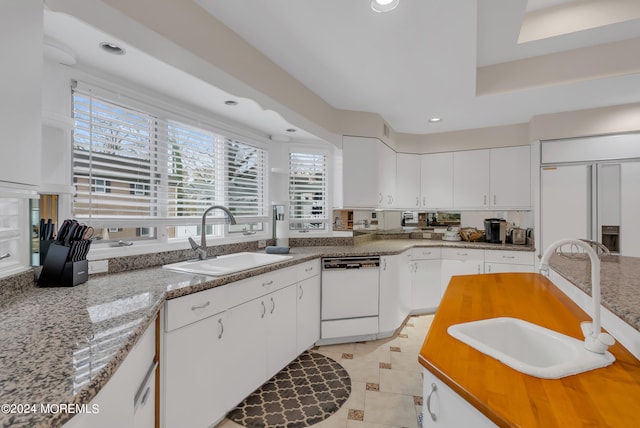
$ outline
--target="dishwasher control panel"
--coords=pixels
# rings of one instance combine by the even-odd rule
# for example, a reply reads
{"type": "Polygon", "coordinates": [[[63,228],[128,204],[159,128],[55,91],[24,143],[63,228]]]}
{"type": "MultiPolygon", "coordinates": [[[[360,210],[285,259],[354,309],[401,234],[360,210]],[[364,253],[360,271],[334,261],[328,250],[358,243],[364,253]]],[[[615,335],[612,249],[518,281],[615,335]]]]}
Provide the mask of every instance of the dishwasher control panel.
{"type": "Polygon", "coordinates": [[[356,257],[345,257],[323,258],[322,261],[323,270],[336,270],[359,269],[378,269],[380,265],[380,256],[358,256],[356,257]]]}

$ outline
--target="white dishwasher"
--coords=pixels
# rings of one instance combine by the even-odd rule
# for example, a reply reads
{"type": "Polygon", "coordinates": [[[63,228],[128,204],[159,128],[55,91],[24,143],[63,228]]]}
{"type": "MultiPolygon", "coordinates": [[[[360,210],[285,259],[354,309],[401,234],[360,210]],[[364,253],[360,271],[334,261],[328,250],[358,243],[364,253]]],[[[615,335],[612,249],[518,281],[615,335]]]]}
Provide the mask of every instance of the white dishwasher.
{"type": "Polygon", "coordinates": [[[321,330],[321,338],[319,344],[337,343],[375,338],[379,330],[378,322],[379,304],[379,276],[380,256],[360,256],[356,257],[322,258],[321,330]]]}

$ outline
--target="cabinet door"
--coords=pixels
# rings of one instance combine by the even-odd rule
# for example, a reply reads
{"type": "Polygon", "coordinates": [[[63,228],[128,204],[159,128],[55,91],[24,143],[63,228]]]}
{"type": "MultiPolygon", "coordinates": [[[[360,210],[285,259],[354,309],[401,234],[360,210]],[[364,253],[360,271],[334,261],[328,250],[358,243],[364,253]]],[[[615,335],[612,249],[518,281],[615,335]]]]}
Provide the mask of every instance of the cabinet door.
{"type": "Polygon", "coordinates": [[[640,183],[640,163],[635,162],[633,163],[621,163],[621,207],[620,244],[620,254],[623,256],[636,257],[640,257],[640,229],[637,225],[640,214],[640,199],[638,196],[638,183],[640,183]]]}
{"type": "Polygon", "coordinates": [[[420,209],[420,203],[421,166],[421,155],[413,154],[398,153],[396,159],[396,166],[397,178],[396,182],[397,192],[397,196],[396,207],[404,209],[420,209]]]}
{"type": "Polygon", "coordinates": [[[234,374],[233,381],[224,386],[227,392],[231,407],[236,405],[263,383],[267,379],[266,320],[268,309],[263,296],[232,308],[227,311],[227,319],[225,332],[228,345],[226,354],[227,358],[226,366],[229,373],[234,374]]]}
{"type": "Polygon", "coordinates": [[[423,426],[428,427],[458,428],[463,427],[486,428],[496,427],[496,425],[480,412],[427,370],[423,370],[423,426]]]}
{"type": "Polygon", "coordinates": [[[226,398],[226,388],[241,380],[233,377],[233,382],[227,382],[226,351],[225,314],[221,313],[181,328],[166,333],[164,337],[164,389],[165,393],[164,408],[164,421],[167,428],[186,426],[204,428],[221,419],[231,405],[226,398]]]}
{"type": "Polygon", "coordinates": [[[379,140],[377,141],[378,165],[378,175],[379,173],[378,184],[379,198],[380,202],[378,206],[382,208],[390,208],[396,206],[396,152],[379,140]]]}
{"type": "Polygon", "coordinates": [[[491,149],[490,154],[490,184],[491,192],[490,205],[495,208],[531,208],[531,175],[530,146],[518,146],[512,147],[491,149]]]}
{"type": "Polygon", "coordinates": [[[472,150],[472,151],[453,152],[453,202],[454,208],[462,209],[469,208],[485,208],[489,206],[490,188],[490,150],[472,150]]]}
{"type": "Polygon", "coordinates": [[[542,241],[540,247],[542,253],[551,243],[564,238],[591,238],[590,229],[591,208],[590,199],[591,167],[587,165],[569,165],[571,166],[543,167],[541,173],[541,225],[542,241]]]}
{"type": "Polygon", "coordinates": [[[479,274],[484,273],[484,250],[444,248],[442,253],[441,288],[441,296],[445,293],[447,287],[452,276],[457,275],[479,274]]]}
{"type": "Polygon", "coordinates": [[[418,260],[413,262],[414,269],[413,270],[412,293],[411,301],[412,303],[412,312],[419,313],[433,312],[439,305],[441,298],[441,260],[418,260]]]}
{"type": "Polygon", "coordinates": [[[2,142],[4,155],[0,158],[0,181],[30,185],[38,185],[40,181],[41,159],[40,155],[42,134],[41,124],[42,110],[43,49],[43,2],[36,0],[0,1],[0,47],[3,53],[3,62],[6,66],[0,67],[0,99],[2,99],[2,109],[0,115],[0,129],[2,133],[2,142]]]}
{"type": "Polygon", "coordinates": [[[382,198],[379,193],[378,146],[381,142],[375,138],[353,137],[343,137],[343,205],[346,207],[362,207],[371,208],[379,206],[382,202],[382,198]]]}
{"type": "Polygon", "coordinates": [[[267,375],[264,380],[274,375],[294,359],[297,355],[296,339],[297,335],[296,320],[297,320],[296,309],[297,289],[296,285],[292,285],[263,297],[267,307],[267,314],[266,318],[267,322],[266,340],[267,352],[267,375]]]}
{"type": "Polygon", "coordinates": [[[401,304],[401,299],[399,287],[400,270],[404,268],[401,265],[401,255],[396,256],[385,256],[380,258],[379,307],[379,330],[381,335],[385,335],[396,330],[401,325],[402,321],[400,320],[401,312],[400,308],[401,304]]]}
{"type": "Polygon", "coordinates": [[[430,154],[421,155],[421,207],[425,209],[440,209],[453,207],[453,152],[446,153],[430,154]]]}
{"type": "Polygon", "coordinates": [[[320,339],[320,326],[321,278],[319,274],[310,278],[305,279],[297,284],[298,299],[297,302],[297,355],[308,349],[320,339]]]}

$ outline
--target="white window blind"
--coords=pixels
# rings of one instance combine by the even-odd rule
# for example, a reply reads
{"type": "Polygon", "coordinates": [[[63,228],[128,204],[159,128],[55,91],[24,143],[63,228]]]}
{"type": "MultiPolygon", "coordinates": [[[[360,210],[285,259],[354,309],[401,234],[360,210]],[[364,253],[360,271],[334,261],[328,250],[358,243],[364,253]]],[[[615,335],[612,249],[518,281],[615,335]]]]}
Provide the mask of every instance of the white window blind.
{"type": "Polygon", "coordinates": [[[291,152],[289,156],[289,187],[290,229],[298,230],[319,229],[325,230],[327,226],[327,190],[328,186],[327,173],[327,158],[326,154],[313,153],[291,152]]]}
{"type": "MultiPolygon", "coordinates": [[[[76,189],[73,208],[75,217],[104,227],[128,224],[135,226],[159,224],[171,225],[194,224],[208,206],[216,204],[228,206],[241,224],[243,216],[248,221],[266,221],[266,186],[265,181],[266,151],[240,141],[205,125],[194,126],[178,115],[136,102],[136,108],[127,107],[115,95],[112,100],[102,89],[95,94],[83,84],[83,89],[73,89],[73,108],[75,122],[73,176],[76,189]]],[[[213,212],[212,216],[222,216],[222,212],[213,212]]]]}

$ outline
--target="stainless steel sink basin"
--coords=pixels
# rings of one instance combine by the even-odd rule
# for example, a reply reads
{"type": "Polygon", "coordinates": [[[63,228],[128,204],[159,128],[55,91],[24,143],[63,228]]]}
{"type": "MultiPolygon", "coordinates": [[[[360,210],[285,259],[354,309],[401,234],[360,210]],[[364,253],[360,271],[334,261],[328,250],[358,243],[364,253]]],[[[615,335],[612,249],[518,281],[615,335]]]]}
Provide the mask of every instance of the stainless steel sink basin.
{"type": "Polygon", "coordinates": [[[193,260],[165,265],[164,264],[163,268],[175,271],[216,276],[220,276],[284,261],[293,257],[289,255],[263,254],[261,253],[241,252],[204,260],[193,260]]]}
{"type": "Polygon", "coordinates": [[[532,376],[548,379],[555,379],[607,366],[613,363],[615,359],[611,353],[607,352],[601,354],[592,352],[585,349],[583,341],[516,318],[500,317],[453,325],[448,328],[448,333],[455,338],[483,353],[502,362],[513,369],[532,376]]]}

